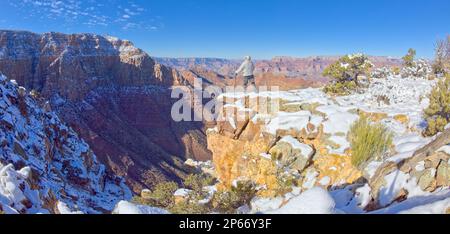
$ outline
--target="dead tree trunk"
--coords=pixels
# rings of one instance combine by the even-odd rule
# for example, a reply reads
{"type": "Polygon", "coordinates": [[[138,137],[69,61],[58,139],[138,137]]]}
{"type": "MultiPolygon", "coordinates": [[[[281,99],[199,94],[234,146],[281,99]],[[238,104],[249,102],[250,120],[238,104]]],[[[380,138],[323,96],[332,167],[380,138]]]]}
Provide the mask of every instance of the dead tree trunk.
{"type": "Polygon", "coordinates": [[[446,129],[448,130],[445,130],[433,141],[427,145],[420,149],[415,152],[413,157],[426,157],[432,154],[440,148],[445,145],[450,144],[450,129],[446,129]]]}

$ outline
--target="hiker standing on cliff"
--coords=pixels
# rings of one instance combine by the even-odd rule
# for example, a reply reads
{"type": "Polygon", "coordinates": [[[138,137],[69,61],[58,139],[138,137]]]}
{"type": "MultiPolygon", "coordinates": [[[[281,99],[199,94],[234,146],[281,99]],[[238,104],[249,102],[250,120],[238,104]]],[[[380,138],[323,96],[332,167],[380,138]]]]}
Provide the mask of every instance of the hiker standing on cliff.
{"type": "Polygon", "coordinates": [[[255,86],[255,80],[253,72],[254,74],[255,67],[252,61],[250,56],[246,56],[244,59],[244,61],[239,68],[235,73],[236,76],[242,73],[244,78],[244,87],[246,90],[250,82],[250,85],[255,86]]]}

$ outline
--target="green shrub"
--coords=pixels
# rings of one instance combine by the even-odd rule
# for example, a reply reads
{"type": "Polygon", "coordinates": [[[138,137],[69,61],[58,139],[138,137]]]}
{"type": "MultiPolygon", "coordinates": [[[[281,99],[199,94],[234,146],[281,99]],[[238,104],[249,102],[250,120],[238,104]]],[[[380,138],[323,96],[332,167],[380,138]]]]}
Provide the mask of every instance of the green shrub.
{"type": "Polygon", "coordinates": [[[200,204],[199,204],[197,199],[195,199],[189,198],[185,200],[177,203],[168,210],[173,214],[206,214],[210,212],[210,210],[206,205],[200,204]]]}
{"type": "Polygon", "coordinates": [[[324,92],[328,94],[343,95],[347,95],[352,93],[357,87],[355,82],[351,81],[347,81],[345,82],[335,82],[331,84],[326,85],[323,90],[324,92]]]}
{"type": "Polygon", "coordinates": [[[337,61],[326,68],[323,73],[324,76],[330,77],[339,82],[352,81],[358,84],[358,76],[368,74],[369,69],[373,67],[373,64],[369,60],[367,56],[362,54],[356,54],[354,55],[347,55],[342,57],[337,61]]]}
{"type": "Polygon", "coordinates": [[[367,117],[362,116],[361,118],[352,125],[349,134],[349,138],[351,146],[352,152],[351,160],[353,165],[361,169],[362,169],[366,162],[372,159],[376,159],[382,156],[388,149],[392,144],[392,140],[393,136],[386,127],[379,123],[376,124],[371,122],[367,117]]]}
{"type": "Polygon", "coordinates": [[[160,207],[168,210],[172,213],[179,214],[199,214],[208,213],[210,209],[207,204],[199,204],[200,200],[205,198],[208,194],[208,193],[202,189],[206,186],[213,185],[216,181],[212,176],[205,174],[191,174],[185,178],[183,183],[186,188],[192,190],[186,198],[182,201],[175,203],[174,193],[180,187],[174,182],[164,182],[156,185],[153,191],[144,193],[140,196],[136,196],[133,198],[133,202],[140,204],[156,207],[160,207]]]}
{"type": "Polygon", "coordinates": [[[255,196],[257,191],[256,192],[255,184],[251,181],[240,181],[236,183],[236,186],[233,186],[231,190],[233,192],[237,194],[240,198],[244,205],[245,204],[246,204],[255,196]]]}
{"type": "Polygon", "coordinates": [[[278,186],[276,192],[277,195],[281,196],[287,193],[291,192],[293,187],[297,187],[299,178],[297,176],[287,173],[283,173],[277,172],[277,181],[276,181],[278,186]]]}
{"type": "Polygon", "coordinates": [[[445,79],[439,81],[437,85],[433,89],[429,97],[430,99],[430,103],[428,107],[424,110],[425,118],[427,123],[427,127],[424,132],[424,136],[433,136],[440,132],[444,131],[445,126],[450,122],[450,74],[447,74],[445,79]]]}
{"type": "Polygon", "coordinates": [[[370,75],[371,75],[371,78],[384,79],[393,75],[392,69],[391,69],[387,67],[383,67],[375,69],[374,69],[370,75]]]}
{"type": "Polygon", "coordinates": [[[209,186],[214,184],[217,181],[213,177],[207,174],[201,173],[203,174],[191,174],[186,177],[183,183],[186,189],[187,188],[197,192],[201,192],[205,186],[209,186]]]}
{"type": "Polygon", "coordinates": [[[210,209],[209,204],[199,204],[199,201],[206,198],[208,196],[208,192],[204,191],[204,187],[213,185],[217,182],[214,177],[204,173],[199,174],[191,174],[186,177],[183,183],[185,188],[192,190],[187,197],[182,201],[175,204],[170,210],[173,214],[202,214],[209,213],[210,209]]]}
{"type": "Polygon", "coordinates": [[[216,192],[213,198],[212,203],[213,209],[218,212],[223,213],[230,214],[235,213],[236,209],[240,207],[242,203],[238,195],[235,193],[231,191],[219,191],[217,192],[216,192]]]}
{"type": "Polygon", "coordinates": [[[332,78],[334,80],[333,84],[327,86],[324,91],[328,93],[342,94],[346,94],[357,88],[359,84],[358,78],[362,75],[369,76],[369,71],[374,65],[369,61],[368,57],[362,54],[356,54],[354,55],[347,55],[342,57],[337,61],[326,68],[323,73],[324,76],[332,78]]]}
{"type": "Polygon", "coordinates": [[[415,50],[411,48],[407,51],[409,52],[403,57],[402,56],[404,66],[407,67],[413,67],[414,65],[414,61],[416,54],[416,50],[415,50]]]}
{"type": "Polygon", "coordinates": [[[392,68],[392,73],[395,75],[400,75],[401,69],[401,68],[396,66],[392,68]]]}
{"type": "Polygon", "coordinates": [[[230,191],[219,191],[215,193],[212,202],[212,206],[215,211],[222,213],[235,213],[238,208],[244,205],[249,204],[252,198],[256,195],[256,191],[255,187],[253,183],[248,181],[241,181],[237,183],[237,185],[232,187],[230,191]]]}
{"type": "Polygon", "coordinates": [[[153,191],[145,195],[145,197],[139,197],[137,196],[133,198],[133,201],[137,203],[146,205],[150,206],[166,208],[172,207],[175,203],[173,194],[178,188],[178,187],[177,183],[173,182],[164,182],[157,184],[153,191]]]}
{"type": "Polygon", "coordinates": [[[428,61],[427,61],[423,59],[418,59],[420,60],[413,61],[409,64],[401,69],[400,75],[402,78],[406,78],[410,77],[415,78],[428,79],[432,78],[430,76],[432,73],[432,68],[428,61]]]}

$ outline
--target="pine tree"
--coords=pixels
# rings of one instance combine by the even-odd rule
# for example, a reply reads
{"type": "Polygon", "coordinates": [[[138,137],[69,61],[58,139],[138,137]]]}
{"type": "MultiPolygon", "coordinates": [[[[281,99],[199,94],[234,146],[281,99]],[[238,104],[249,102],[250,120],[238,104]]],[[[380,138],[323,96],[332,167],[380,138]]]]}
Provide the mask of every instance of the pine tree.
{"type": "Polygon", "coordinates": [[[357,54],[353,55],[347,55],[342,57],[337,61],[329,66],[324,70],[323,75],[329,77],[333,78],[335,82],[332,86],[326,87],[325,90],[334,93],[340,93],[346,89],[350,90],[355,88],[359,86],[359,82],[358,77],[362,75],[367,75],[370,69],[374,66],[369,60],[367,56],[362,54],[357,54]]]}
{"type": "Polygon", "coordinates": [[[416,50],[415,50],[411,48],[407,51],[409,52],[402,58],[404,63],[404,66],[409,67],[413,67],[414,65],[414,61],[416,54],[416,50]]]}
{"type": "Polygon", "coordinates": [[[443,131],[448,123],[450,123],[450,74],[447,74],[445,79],[439,81],[436,87],[432,91],[430,95],[430,104],[428,108],[424,110],[425,118],[428,125],[424,133],[425,136],[431,136],[435,135],[439,132],[443,131]]]}

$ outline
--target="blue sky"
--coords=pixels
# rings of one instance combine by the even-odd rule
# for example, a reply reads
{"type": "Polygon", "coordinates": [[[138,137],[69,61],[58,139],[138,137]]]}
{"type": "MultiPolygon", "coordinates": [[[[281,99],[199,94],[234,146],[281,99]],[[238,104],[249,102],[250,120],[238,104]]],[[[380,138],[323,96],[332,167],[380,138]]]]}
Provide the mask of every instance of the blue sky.
{"type": "Polygon", "coordinates": [[[358,52],[362,52],[373,55],[402,56],[411,47],[417,49],[419,57],[431,58],[433,54],[433,43],[439,38],[443,38],[450,33],[450,0],[444,0],[358,0],[321,0],[313,1],[291,0],[150,0],[86,0],[81,2],[74,0],[0,0],[0,29],[18,29],[39,32],[55,31],[69,33],[88,32],[111,35],[130,40],[153,56],[184,57],[212,57],[239,58],[248,54],[258,58],[269,58],[282,55],[299,57],[313,55],[334,55],[358,52]]]}

